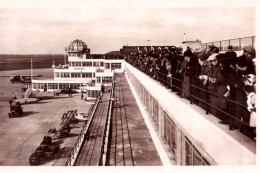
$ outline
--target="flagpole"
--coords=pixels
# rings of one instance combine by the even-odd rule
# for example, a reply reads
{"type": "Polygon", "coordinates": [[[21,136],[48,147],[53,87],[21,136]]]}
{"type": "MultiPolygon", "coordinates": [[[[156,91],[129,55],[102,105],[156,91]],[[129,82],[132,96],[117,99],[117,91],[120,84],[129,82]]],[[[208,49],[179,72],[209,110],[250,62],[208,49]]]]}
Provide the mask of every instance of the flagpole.
{"type": "Polygon", "coordinates": [[[32,67],[33,69],[32,57],[31,59],[31,81],[32,83],[33,76],[33,72],[32,67]]]}

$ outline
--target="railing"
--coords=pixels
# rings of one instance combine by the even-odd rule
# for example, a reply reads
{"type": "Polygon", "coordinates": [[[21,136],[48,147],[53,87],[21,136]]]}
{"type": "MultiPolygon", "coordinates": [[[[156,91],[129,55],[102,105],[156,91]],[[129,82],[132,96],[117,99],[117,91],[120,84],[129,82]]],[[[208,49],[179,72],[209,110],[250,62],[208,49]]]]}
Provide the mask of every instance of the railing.
{"type": "MultiPolygon", "coordinates": [[[[169,77],[165,74],[156,69],[153,75],[150,74],[146,71],[140,68],[139,69],[139,70],[152,77],[154,75],[155,80],[156,80],[171,88],[173,88],[177,90],[177,94],[181,96],[181,93],[186,93],[184,94],[189,95],[190,103],[191,104],[193,104],[195,99],[196,100],[204,104],[205,110],[207,115],[211,111],[209,110],[216,109],[212,111],[216,113],[213,115],[218,116],[216,112],[221,115],[220,116],[225,118],[227,118],[223,116],[228,116],[228,122],[229,128],[230,130],[234,129],[234,124],[239,124],[240,131],[243,128],[249,128],[246,130],[250,129],[249,132],[249,136],[254,139],[254,134],[251,132],[253,131],[250,126],[249,121],[250,117],[250,113],[247,110],[246,99],[244,103],[240,103],[230,99],[229,97],[225,97],[212,92],[207,89],[207,87],[202,88],[198,86],[188,83],[183,80],[184,75],[180,76],[179,78],[173,77],[169,77]],[[211,99],[209,98],[213,96],[217,98],[217,99],[222,101],[227,102],[228,108],[224,110],[220,108],[216,105],[211,104],[211,99]],[[238,118],[234,116],[232,112],[234,108],[238,108],[247,113],[247,117],[247,119],[243,120],[241,120],[242,116],[238,118]],[[195,95],[191,91],[193,90],[196,89],[200,92],[205,92],[205,98],[203,99],[195,95]],[[182,85],[186,85],[189,90],[184,90],[182,85]],[[245,120],[247,121],[249,122],[245,122],[245,120]]],[[[235,88],[231,87],[230,88],[230,93],[234,92],[235,88]]],[[[201,83],[198,78],[198,83],[201,83]]],[[[245,117],[246,115],[242,115],[245,117]]]]}
{"type": "MultiPolygon", "coordinates": [[[[217,94],[210,91],[206,88],[205,89],[194,85],[183,81],[183,80],[173,77],[170,78],[170,80],[164,80],[168,78],[167,75],[162,73],[157,70],[156,80],[164,83],[167,85],[174,87],[180,92],[183,92],[189,95],[190,103],[191,104],[193,104],[194,100],[197,100],[205,104],[206,105],[206,109],[205,110],[207,115],[209,113],[209,109],[212,108],[224,114],[229,117],[229,129],[232,129],[231,123],[231,119],[233,119],[239,122],[239,123],[249,127],[250,126],[249,123],[247,123],[238,118],[233,116],[230,112],[227,112],[219,108],[215,105],[210,104],[209,101],[210,101],[209,96],[210,95],[216,96],[219,99],[223,99],[228,102],[228,105],[234,104],[241,107],[241,108],[246,110],[247,108],[247,106],[232,100],[228,98],[217,94]],[[191,93],[192,88],[193,89],[195,88],[206,93],[206,95],[205,100],[202,99],[198,97],[191,93]],[[189,91],[187,91],[179,86],[186,85],[187,85],[189,89],[189,91]],[[176,80],[180,85],[178,86],[173,84],[172,81],[176,80]]],[[[180,77],[183,78],[183,77],[184,76],[180,77]]],[[[230,109],[231,108],[227,109],[230,110],[230,109]]]]}
{"type": "Polygon", "coordinates": [[[202,43],[202,47],[204,48],[208,48],[211,45],[213,45],[219,48],[221,52],[222,51],[227,51],[228,47],[228,46],[232,45],[233,46],[233,50],[237,51],[241,50],[244,46],[251,46],[255,47],[255,36],[251,36],[249,37],[237,38],[233,39],[217,41],[205,43],[202,43]]]}
{"type": "Polygon", "coordinates": [[[103,134],[103,138],[102,142],[101,149],[99,157],[99,166],[105,166],[106,164],[107,158],[107,154],[109,138],[111,122],[111,118],[113,109],[114,100],[114,94],[115,82],[113,82],[112,85],[112,89],[110,94],[109,107],[106,119],[105,128],[103,134]]]}
{"type": "MultiPolygon", "coordinates": [[[[255,164],[256,156],[254,151],[249,151],[247,147],[244,146],[239,142],[235,140],[217,127],[206,119],[201,117],[202,111],[191,106],[191,107],[177,97],[169,94],[169,90],[162,90],[163,86],[135,67],[130,64],[126,63],[126,75],[129,81],[138,94],[149,115],[156,126],[158,126],[158,136],[163,137],[168,145],[167,150],[171,149],[173,155],[169,156],[175,160],[177,165],[216,165],[214,164],[227,165],[255,164]],[[218,141],[218,147],[217,147],[208,141],[218,141]],[[226,150],[218,150],[223,147],[226,150]]],[[[158,73],[154,78],[158,80],[163,84],[166,84],[166,79],[158,73]]],[[[176,81],[170,82],[167,83],[175,84],[176,81]]],[[[176,85],[179,89],[183,89],[177,85],[176,85]]],[[[250,143],[252,148],[254,144],[250,143]]],[[[180,93],[183,90],[179,90],[180,93]]]]}
{"type": "Polygon", "coordinates": [[[85,123],[80,133],[80,134],[75,143],[72,151],[69,156],[67,161],[65,165],[68,166],[73,166],[77,158],[79,152],[84,140],[85,140],[85,135],[87,132],[89,128],[91,123],[94,116],[94,114],[99,103],[100,99],[101,98],[98,98],[93,106],[90,110],[88,114],[88,117],[90,117],[90,120],[85,123]]]}

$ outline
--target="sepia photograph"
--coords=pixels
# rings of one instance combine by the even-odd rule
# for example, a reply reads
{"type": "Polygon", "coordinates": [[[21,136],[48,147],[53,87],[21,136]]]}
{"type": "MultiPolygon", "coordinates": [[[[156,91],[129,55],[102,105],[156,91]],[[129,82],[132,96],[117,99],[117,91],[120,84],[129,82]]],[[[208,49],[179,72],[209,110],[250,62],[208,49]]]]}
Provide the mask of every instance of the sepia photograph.
{"type": "Polygon", "coordinates": [[[101,0],[35,0],[0,0],[0,155],[0,172],[25,172],[29,171],[70,172],[66,166],[72,167],[75,172],[100,170],[114,172],[118,170],[136,172],[135,167],[140,168],[139,172],[147,171],[152,172],[191,171],[195,169],[204,171],[214,167],[213,172],[257,172],[257,140],[256,89],[257,1],[227,0],[214,1],[196,0],[191,2],[187,0],[164,0],[160,1],[114,0],[109,1],[101,0]],[[219,169],[225,165],[227,169],[219,169]]]}

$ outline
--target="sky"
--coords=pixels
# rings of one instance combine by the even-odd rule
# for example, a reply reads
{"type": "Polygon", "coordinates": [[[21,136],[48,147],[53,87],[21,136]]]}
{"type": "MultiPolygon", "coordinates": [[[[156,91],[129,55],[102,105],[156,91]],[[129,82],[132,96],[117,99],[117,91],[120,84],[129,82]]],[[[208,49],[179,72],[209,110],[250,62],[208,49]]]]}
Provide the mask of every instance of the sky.
{"type": "MultiPolygon", "coordinates": [[[[192,6],[176,5],[167,5],[168,1],[163,1],[166,5],[147,5],[144,3],[139,4],[134,1],[125,1],[128,3],[123,4],[115,0],[117,5],[113,5],[109,4],[104,0],[88,3],[80,0],[70,1],[58,1],[55,5],[47,4],[42,1],[37,1],[42,3],[34,3],[29,0],[23,2],[30,2],[31,5],[20,3],[23,1],[6,1],[0,0],[2,5],[0,9],[0,54],[49,54],[64,53],[64,49],[71,42],[76,39],[83,40],[91,50],[91,53],[106,53],[110,51],[117,51],[125,45],[173,45],[180,46],[183,39],[183,34],[186,33],[186,40],[194,40],[198,39],[204,42],[208,42],[234,38],[251,36],[255,35],[255,9],[253,6],[254,2],[249,1],[250,3],[246,5],[230,5],[233,1],[229,1],[230,3],[218,6],[209,6],[198,4],[192,6]],[[150,43],[146,40],[152,40],[150,43]]],[[[151,0],[146,2],[150,4],[151,0]]],[[[235,2],[243,2],[238,0],[235,2]]]]}

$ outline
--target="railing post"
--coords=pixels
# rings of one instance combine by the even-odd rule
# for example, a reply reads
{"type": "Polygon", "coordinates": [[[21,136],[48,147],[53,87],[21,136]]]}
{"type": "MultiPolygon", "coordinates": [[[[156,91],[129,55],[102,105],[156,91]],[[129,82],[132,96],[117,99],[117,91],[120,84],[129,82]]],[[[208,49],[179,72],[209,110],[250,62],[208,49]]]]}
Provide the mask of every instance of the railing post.
{"type": "Polygon", "coordinates": [[[189,85],[188,83],[189,88],[189,92],[190,104],[193,104],[192,89],[192,86],[190,85],[191,83],[191,79],[193,79],[189,76],[188,75],[189,81],[189,85]]]}
{"type": "Polygon", "coordinates": [[[209,108],[208,104],[207,104],[209,100],[209,96],[208,89],[209,88],[205,87],[206,89],[205,102],[205,108],[207,116],[209,113],[209,108]]]}
{"type": "Polygon", "coordinates": [[[241,38],[239,38],[239,50],[241,50],[241,38]]]}
{"type": "Polygon", "coordinates": [[[252,46],[255,47],[254,44],[254,38],[256,37],[252,36],[252,46]]]}

